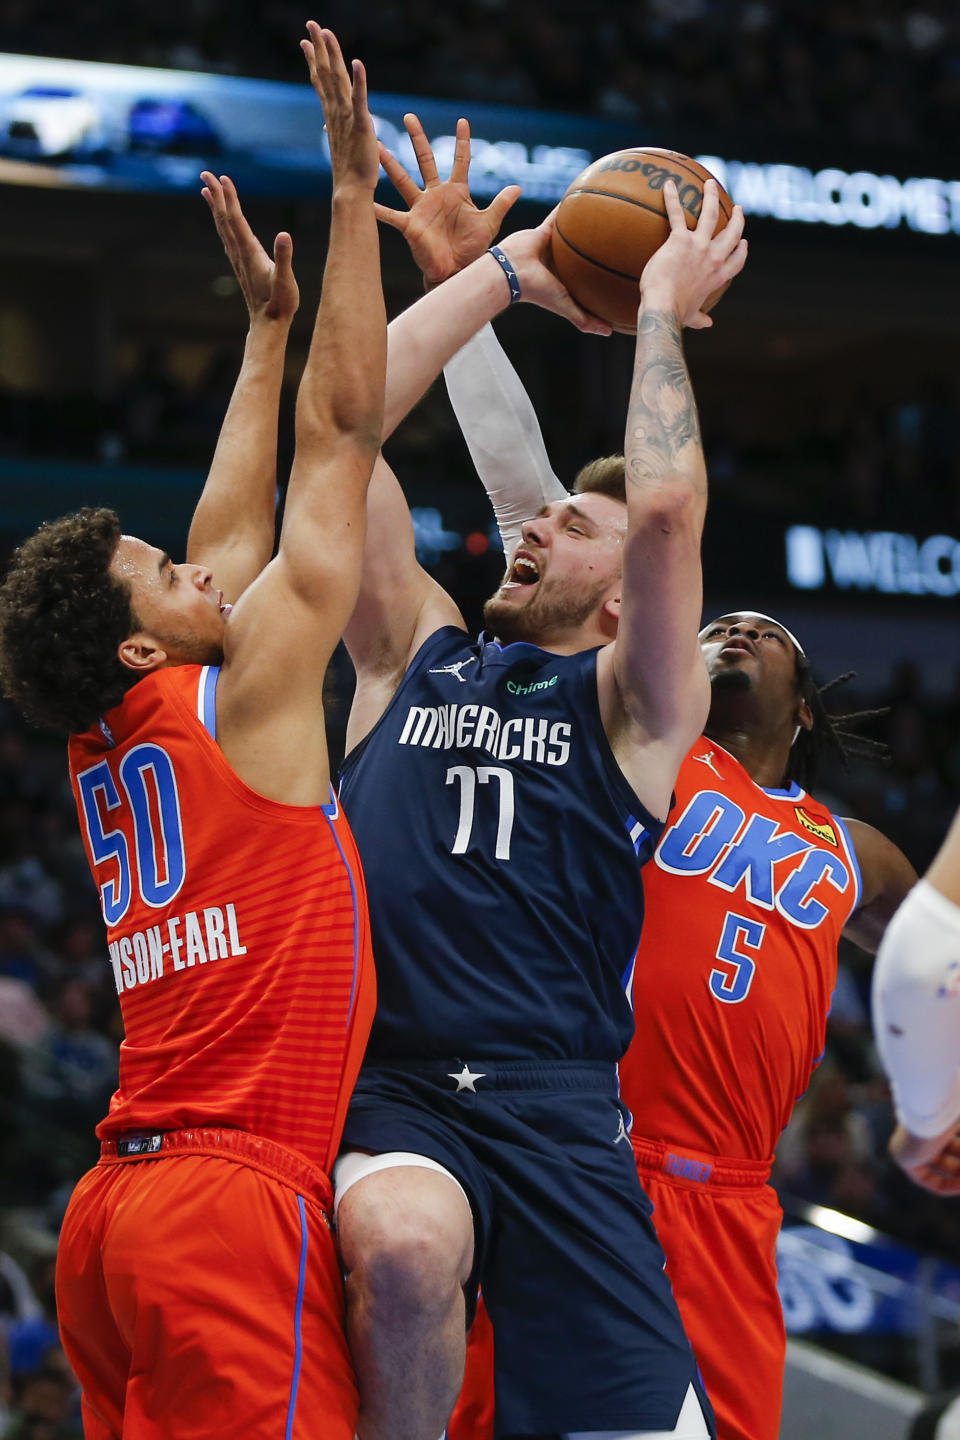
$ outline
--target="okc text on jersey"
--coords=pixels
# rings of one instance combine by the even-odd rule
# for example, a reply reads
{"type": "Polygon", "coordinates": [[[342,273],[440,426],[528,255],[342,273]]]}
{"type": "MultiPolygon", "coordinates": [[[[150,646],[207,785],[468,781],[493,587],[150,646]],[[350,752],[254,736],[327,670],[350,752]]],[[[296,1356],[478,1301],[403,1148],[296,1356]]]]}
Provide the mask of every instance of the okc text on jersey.
{"type": "Polygon", "coordinates": [[[569,759],[572,740],[572,725],[565,721],[552,722],[532,715],[504,720],[494,708],[488,705],[450,703],[438,706],[410,705],[397,743],[439,749],[478,749],[500,760],[521,760],[562,767],[569,759]]]}
{"type": "Polygon", "coordinates": [[[764,814],[750,815],[728,795],[707,789],[695,795],[664,835],[655,854],[656,865],[671,874],[707,876],[708,883],[732,893],[742,884],[747,898],[762,909],[779,911],[791,924],[808,930],[818,927],[828,917],[829,909],[813,892],[824,883],[842,896],[854,880],[840,852],[823,848],[764,814]]]}

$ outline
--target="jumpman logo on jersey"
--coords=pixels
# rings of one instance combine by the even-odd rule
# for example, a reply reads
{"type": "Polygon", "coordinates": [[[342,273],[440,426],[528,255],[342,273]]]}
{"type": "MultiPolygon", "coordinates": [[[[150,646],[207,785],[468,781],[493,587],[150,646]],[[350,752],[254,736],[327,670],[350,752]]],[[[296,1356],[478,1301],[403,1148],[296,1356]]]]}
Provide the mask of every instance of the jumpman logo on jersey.
{"type": "Polygon", "coordinates": [[[713,762],[713,757],[716,752],[713,749],[704,754],[692,757],[694,760],[704,764],[709,767],[718,778],[722,779],[719,772],[713,762]]]}
{"type": "Polygon", "coordinates": [[[460,683],[466,683],[466,679],[461,673],[463,668],[477,660],[478,656],[472,656],[447,666],[434,668],[428,671],[429,674],[454,674],[460,683]]]}
{"type": "Polygon", "coordinates": [[[619,1127],[618,1132],[613,1143],[616,1144],[627,1137],[627,1132],[622,1112],[619,1115],[619,1127]]]}

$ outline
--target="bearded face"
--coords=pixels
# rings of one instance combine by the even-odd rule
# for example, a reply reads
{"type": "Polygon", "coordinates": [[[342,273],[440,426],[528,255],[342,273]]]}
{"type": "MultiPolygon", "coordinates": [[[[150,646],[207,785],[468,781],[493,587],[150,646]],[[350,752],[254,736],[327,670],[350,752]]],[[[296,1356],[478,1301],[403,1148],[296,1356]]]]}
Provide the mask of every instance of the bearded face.
{"type": "Polygon", "coordinates": [[[619,594],[626,523],[626,504],[594,492],[551,503],[523,526],[523,538],[515,551],[505,580],[483,609],[486,626],[503,644],[524,641],[546,647],[567,642],[599,613],[605,601],[619,594]]]}
{"type": "Polygon", "coordinates": [[[582,581],[553,581],[546,579],[528,587],[530,595],[517,600],[512,594],[508,599],[500,589],[485,603],[483,614],[485,627],[504,645],[520,641],[541,645],[581,627],[598,608],[607,589],[606,583],[586,587],[582,581]]]}

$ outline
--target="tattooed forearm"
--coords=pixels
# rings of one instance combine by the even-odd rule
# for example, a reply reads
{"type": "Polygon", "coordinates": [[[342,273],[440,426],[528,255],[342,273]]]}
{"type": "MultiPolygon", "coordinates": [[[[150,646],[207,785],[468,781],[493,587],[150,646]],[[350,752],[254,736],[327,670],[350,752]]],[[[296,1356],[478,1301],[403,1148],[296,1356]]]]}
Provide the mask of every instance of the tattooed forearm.
{"type": "Polygon", "coordinates": [[[675,314],[662,310],[644,310],[640,319],[635,366],[625,437],[625,469],[628,483],[647,484],[681,473],[706,486],[698,415],[682,347],[682,328],[675,314]]]}

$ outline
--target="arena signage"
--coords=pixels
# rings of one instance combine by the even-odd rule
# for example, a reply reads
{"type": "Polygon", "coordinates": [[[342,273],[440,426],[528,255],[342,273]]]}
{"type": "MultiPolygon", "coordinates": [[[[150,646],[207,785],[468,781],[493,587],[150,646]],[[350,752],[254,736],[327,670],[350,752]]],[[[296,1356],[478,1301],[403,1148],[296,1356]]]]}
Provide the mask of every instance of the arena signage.
{"type": "Polygon", "coordinates": [[[799,525],[788,528],[785,535],[787,580],[794,588],[812,591],[825,589],[870,591],[900,595],[917,595],[950,598],[960,595],[960,540],[940,534],[922,540],[910,534],[886,531],[859,532],[799,525]]]}
{"type": "MultiPolygon", "coordinates": [[[[244,194],[315,196],[326,191],[329,163],[315,99],[308,86],[173,70],[0,54],[0,183],[123,190],[196,190],[198,171],[206,166],[229,171],[244,194]]],[[[684,130],[666,135],[645,125],[496,105],[371,92],[371,107],[380,139],[414,170],[416,162],[401,117],[411,109],[419,114],[435,150],[441,175],[452,165],[457,117],[466,110],[473,130],[472,188],[479,199],[488,197],[507,184],[520,183],[527,200],[553,206],[584,167],[603,155],[631,146],[665,144],[693,153],[698,148],[696,135],[684,130]]],[[[847,226],[865,230],[906,228],[929,235],[960,234],[960,180],[886,175],[828,167],[818,169],[700,155],[699,159],[719,177],[748,214],[784,222],[847,226]]]]}
{"type": "MultiPolygon", "coordinates": [[[[818,1224],[784,1224],[777,1241],[778,1285],[787,1333],[799,1335],[826,1331],[845,1335],[871,1333],[915,1335],[920,1314],[955,1326],[960,1315],[957,1299],[960,1270],[944,1261],[933,1261],[845,1216],[835,1216],[843,1230],[835,1234],[818,1224]],[[864,1238],[851,1238],[846,1232],[862,1233],[864,1238]]],[[[812,1213],[836,1214],[817,1207],[808,1207],[812,1213]]]]}
{"type": "Polygon", "coordinates": [[[857,227],[861,229],[896,228],[904,223],[914,231],[932,234],[960,233],[960,181],[913,177],[901,180],[890,174],[879,175],[863,170],[850,173],[839,168],[826,168],[816,171],[796,165],[752,163],[703,155],[697,157],[727,188],[735,202],[742,204],[745,215],[766,216],[783,221],[857,227]]]}

